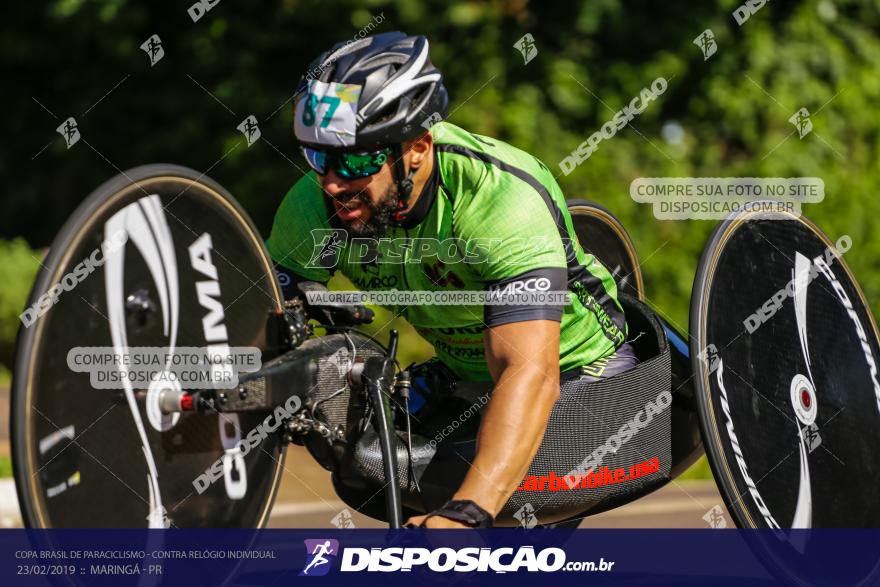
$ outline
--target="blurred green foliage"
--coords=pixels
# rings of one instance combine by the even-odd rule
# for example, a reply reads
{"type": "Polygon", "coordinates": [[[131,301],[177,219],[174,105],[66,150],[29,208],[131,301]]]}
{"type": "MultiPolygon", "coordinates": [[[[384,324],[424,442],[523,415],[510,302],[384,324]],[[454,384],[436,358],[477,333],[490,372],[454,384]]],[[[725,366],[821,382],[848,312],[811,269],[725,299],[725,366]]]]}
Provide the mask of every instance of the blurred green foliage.
{"type": "MultiPolygon", "coordinates": [[[[13,84],[4,96],[11,140],[0,145],[0,171],[7,193],[0,203],[0,237],[24,236],[34,246],[47,246],[73,208],[96,186],[122,169],[163,160],[205,171],[235,194],[265,233],[279,199],[303,171],[291,130],[289,98],[308,61],[335,41],[351,39],[377,15],[384,19],[372,32],[400,30],[429,36],[433,61],[443,70],[451,98],[451,121],[470,130],[503,139],[540,157],[551,169],[659,75],[669,80],[668,90],[613,139],[603,141],[591,157],[560,182],[568,197],[591,198],[609,207],[629,229],[641,257],[649,301],[682,330],[687,330],[687,309],[697,260],[714,221],[656,221],[649,206],[632,202],[628,188],[634,178],[673,176],[812,176],[825,180],[826,201],[805,210],[833,239],[848,233],[854,242],[846,258],[876,311],[880,280],[875,261],[880,255],[878,181],[880,122],[877,105],[880,94],[880,2],[848,0],[775,1],[764,6],[740,27],[731,15],[741,0],[676,3],[610,0],[579,2],[511,0],[456,2],[397,0],[340,1],[286,0],[269,3],[220,2],[194,24],[186,12],[187,2],[175,4],[113,1],[55,0],[43,3],[16,3],[2,25],[0,60],[13,84]],[[77,117],[84,141],[67,150],[54,128],[68,115],[77,117]],[[264,138],[248,148],[235,126],[251,113],[257,117],[264,138]],[[139,47],[152,33],[160,36],[166,56],[152,68],[139,47]],[[800,140],[788,119],[803,106],[811,112],[814,131],[800,140]],[[539,54],[526,65],[514,45],[525,32],[534,36],[539,54]],[[706,61],[693,40],[707,28],[714,33],[718,52],[706,61]]],[[[19,303],[34,273],[24,262],[19,276],[0,285],[15,288],[9,303],[19,303]]],[[[15,324],[3,323],[0,330],[6,338],[15,324]]]]}
{"type": "Polygon", "coordinates": [[[28,301],[28,296],[40,266],[40,253],[32,250],[24,239],[19,238],[11,241],[0,241],[0,386],[8,384],[9,372],[16,334],[21,323],[19,317],[28,301]]]}
{"type": "Polygon", "coordinates": [[[9,456],[4,455],[0,457],[0,478],[7,477],[12,477],[13,473],[11,459],[9,456]]]}

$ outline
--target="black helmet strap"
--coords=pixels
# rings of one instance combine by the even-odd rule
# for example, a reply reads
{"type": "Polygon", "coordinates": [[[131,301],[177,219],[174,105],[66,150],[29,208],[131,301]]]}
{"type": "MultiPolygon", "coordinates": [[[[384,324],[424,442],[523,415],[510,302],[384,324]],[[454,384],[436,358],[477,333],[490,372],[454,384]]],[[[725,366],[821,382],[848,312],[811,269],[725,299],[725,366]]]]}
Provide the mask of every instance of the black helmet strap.
{"type": "Polygon", "coordinates": [[[412,179],[417,169],[411,168],[407,174],[403,157],[403,148],[401,144],[397,144],[394,148],[394,153],[395,161],[394,168],[395,178],[398,188],[397,212],[395,214],[395,220],[398,221],[402,220],[402,213],[408,206],[409,199],[414,185],[413,179],[412,179]]]}

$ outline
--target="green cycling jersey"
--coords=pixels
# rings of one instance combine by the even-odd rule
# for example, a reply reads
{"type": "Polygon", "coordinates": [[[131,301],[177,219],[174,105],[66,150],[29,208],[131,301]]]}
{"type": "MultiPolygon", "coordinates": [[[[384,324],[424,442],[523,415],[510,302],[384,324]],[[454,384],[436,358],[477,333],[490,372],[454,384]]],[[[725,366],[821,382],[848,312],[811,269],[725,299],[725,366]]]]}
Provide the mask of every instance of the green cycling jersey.
{"type": "Polygon", "coordinates": [[[378,242],[346,237],[331,221],[325,196],[313,171],[299,180],[285,196],[276,214],[267,246],[273,262],[306,280],[325,282],[338,270],[364,291],[393,290],[428,292],[539,290],[567,291],[568,303],[558,306],[544,304],[512,306],[435,304],[385,305],[388,309],[405,317],[434,348],[441,361],[459,377],[470,380],[490,380],[483,347],[483,329],[505,323],[549,318],[561,322],[559,365],[563,372],[611,355],[626,339],[626,322],[617,297],[617,287],[609,271],[593,255],[586,254],[578,242],[562,191],[547,167],[535,157],[498,140],[471,133],[443,121],[430,127],[434,142],[434,169],[414,209],[420,208],[419,214],[390,229],[378,242]]]}

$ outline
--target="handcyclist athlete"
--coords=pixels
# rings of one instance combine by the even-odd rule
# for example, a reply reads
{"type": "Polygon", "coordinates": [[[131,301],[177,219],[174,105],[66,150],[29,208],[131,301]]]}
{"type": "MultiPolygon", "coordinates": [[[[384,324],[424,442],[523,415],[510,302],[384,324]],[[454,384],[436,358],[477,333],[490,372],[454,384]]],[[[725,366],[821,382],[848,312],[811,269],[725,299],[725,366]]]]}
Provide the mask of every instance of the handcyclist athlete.
{"type": "MultiPolygon", "coordinates": [[[[427,305],[389,306],[433,345],[439,360],[460,379],[494,381],[494,389],[482,417],[474,462],[449,504],[409,522],[437,529],[490,524],[522,480],[539,447],[560,388],[560,373],[578,372],[585,379],[610,376],[630,368],[638,361],[626,340],[626,322],[611,273],[578,244],[563,193],[548,168],[535,157],[501,141],[475,134],[446,122],[448,99],[440,71],[430,62],[427,38],[392,32],[336,45],[318,57],[301,80],[295,96],[294,131],[311,171],[296,182],[281,202],[267,243],[287,299],[322,287],[337,270],[363,290],[396,290],[428,292],[485,291],[568,291],[568,304],[493,305],[427,305]],[[457,263],[441,250],[419,255],[417,245],[392,251],[363,245],[377,243],[464,243],[457,263]],[[470,254],[467,243],[480,243],[479,254],[470,254]]],[[[363,309],[349,317],[371,314],[363,309]]]]}

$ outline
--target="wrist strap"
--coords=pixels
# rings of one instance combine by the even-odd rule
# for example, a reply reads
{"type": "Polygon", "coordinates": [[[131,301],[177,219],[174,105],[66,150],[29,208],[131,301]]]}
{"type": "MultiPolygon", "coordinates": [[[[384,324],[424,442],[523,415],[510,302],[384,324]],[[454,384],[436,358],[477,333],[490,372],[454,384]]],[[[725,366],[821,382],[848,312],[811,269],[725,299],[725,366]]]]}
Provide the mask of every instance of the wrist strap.
{"type": "Polygon", "coordinates": [[[492,527],[494,523],[494,519],[492,515],[474,502],[470,500],[449,500],[441,507],[429,513],[425,520],[433,516],[439,516],[454,520],[475,528],[487,528],[492,527]]]}

